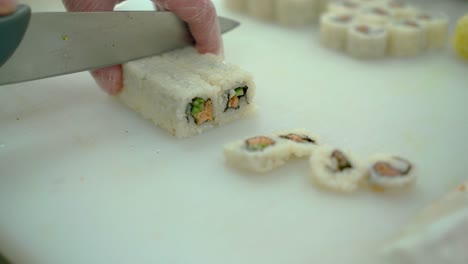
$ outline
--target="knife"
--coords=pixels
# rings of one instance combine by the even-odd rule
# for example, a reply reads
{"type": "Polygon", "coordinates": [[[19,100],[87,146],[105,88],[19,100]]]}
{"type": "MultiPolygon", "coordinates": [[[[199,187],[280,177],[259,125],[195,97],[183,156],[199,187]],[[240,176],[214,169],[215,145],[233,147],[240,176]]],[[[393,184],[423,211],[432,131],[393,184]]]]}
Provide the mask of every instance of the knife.
{"type": "MultiPolygon", "coordinates": [[[[170,12],[140,11],[96,12],[58,12],[32,13],[30,8],[26,5],[17,5],[17,11],[12,15],[0,18],[0,85],[23,82],[101,68],[160,54],[176,49],[185,47],[193,44],[187,25],[170,12]]],[[[237,27],[239,23],[228,18],[218,17],[221,31],[225,33],[237,27]]]]}

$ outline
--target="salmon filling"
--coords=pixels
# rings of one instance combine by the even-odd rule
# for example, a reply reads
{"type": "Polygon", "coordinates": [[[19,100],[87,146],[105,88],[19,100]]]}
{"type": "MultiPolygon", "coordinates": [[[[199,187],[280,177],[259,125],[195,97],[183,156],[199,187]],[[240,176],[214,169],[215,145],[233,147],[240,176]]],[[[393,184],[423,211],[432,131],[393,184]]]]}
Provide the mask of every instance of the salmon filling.
{"type": "Polygon", "coordinates": [[[307,136],[303,135],[293,134],[295,133],[291,133],[287,135],[283,135],[279,137],[285,139],[286,139],[299,143],[315,143],[315,140],[312,139],[307,136]]]}
{"type": "Polygon", "coordinates": [[[394,157],[394,164],[391,163],[393,162],[385,162],[381,161],[374,164],[373,168],[374,172],[378,174],[379,176],[388,177],[396,177],[408,175],[412,167],[411,163],[408,161],[400,158],[394,157]],[[398,163],[400,164],[395,164],[398,163]]]}
{"type": "Polygon", "coordinates": [[[334,172],[341,172],[347,169],[352,169],[353,167],[352,165],[344,153],[338,150],[332,151],[331,158],[333,162],[333,166],[327,166],[328,168],[334,172]]]}
{"type": "Polygon", "coordinates": [[[246,146],[248,150],[253,151],[262,151],[268,147],[274,145],[276,142],[272,139],[268,137],[264,136],[257,136],[259,137],[254,137],[246,140],[246,146]]]}
{"type": "Polygon", "coordinates": [[[347,23],[351,21],[352,20],[352,16],[348,15],[341,15],[334,17],[334,19],[333,20],[337,22],[343,23],[347,23]]]}
{"type": "Polygon", "coordinates": [[[197,97],[192,100],[192,103],[189,104],[190,115],[192,116],[194,120],[197,125],[201,125],[209,121],[213,121],[213,105],[211,100],[209,99],[205,100],[201,98],[197,97]]]}
{"type": "Polygon", "coordinates": [[[385,16],[389,16],[389,13],[383,9],[381,8],[373,8],[372,10],[372,14],[373,13],[377,15],[385,16]]]}
{"type": "Polygon", "coordinates": [[[418,23],[414,21],[408,20],[406,21],[405,22],[404,20],[403,25],[415,28],[419,28],[420,27],[418,23]]]}
{"type": "Polygon", "coordinates": [[[248,88],[249,87],[246,86],[242,87],[238,87],[229,91],[228,91],[227,95],[228,99],[226,107],[224,111],[225,112],[229,110],[230,109],[239,109],[240,107],[241,99],[244,98],[247,103],[248,103],[246,95],[247,93],[248,88]]]}

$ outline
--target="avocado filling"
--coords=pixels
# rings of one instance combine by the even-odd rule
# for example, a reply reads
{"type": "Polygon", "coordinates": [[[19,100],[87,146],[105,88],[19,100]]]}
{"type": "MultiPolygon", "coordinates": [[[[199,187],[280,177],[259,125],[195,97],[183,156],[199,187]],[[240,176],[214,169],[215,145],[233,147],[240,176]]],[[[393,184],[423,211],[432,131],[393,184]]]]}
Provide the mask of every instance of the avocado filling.
{"type": "Polygon", "coordinates": [[[187,110],[188,114],[192,117],[197,125],[201,125],[206,122],[211,121],[213,121],[213,107],[212,103],[210,99],[205,100],[199,97],[197,97],[192,100],[192,102],[188,105],[187,110]]]}

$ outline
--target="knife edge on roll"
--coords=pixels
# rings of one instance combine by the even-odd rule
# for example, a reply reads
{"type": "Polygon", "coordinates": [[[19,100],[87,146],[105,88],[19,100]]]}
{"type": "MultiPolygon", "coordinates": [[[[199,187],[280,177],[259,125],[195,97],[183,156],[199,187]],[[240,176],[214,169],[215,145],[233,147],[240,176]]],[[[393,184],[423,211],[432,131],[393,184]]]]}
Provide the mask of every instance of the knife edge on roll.
{"type": "MultiPolygon", "coordinates": [[[[186,24],[170,12],[142,11],[121,11],[117,12],[58,12],[32,13],[25,33],[16,49],[9,59],[0,68],[0,85],[29,81],[34,80],[101,68],[161,54],[173,50],[189,46],[193,44],[189,37],[190,33],[186,24]]],[[[0,18],[0,34],[6,38],[6,33],[14,33],[6,22],[17,19],[23,21],[29,16],[28,12],[18,12],[22,10],[30,10],[26,5],[19,5],[17,12],[11,16],[0,18]]],[[[227,18],[219,17],[221,33],[225,33],[237,27],[239,23],[227,18]]],[[[7,53],[5,45],[0,45],[0,53],[7,53]]],[[[20,30],[18,26],[13,28],[20,30]]]]}

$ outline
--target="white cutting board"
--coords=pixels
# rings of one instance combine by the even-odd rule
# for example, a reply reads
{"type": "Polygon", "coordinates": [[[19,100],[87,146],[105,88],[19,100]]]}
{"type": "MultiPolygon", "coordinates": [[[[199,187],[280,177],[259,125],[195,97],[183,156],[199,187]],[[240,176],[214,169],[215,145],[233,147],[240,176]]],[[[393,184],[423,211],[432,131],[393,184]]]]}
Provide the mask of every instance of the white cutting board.
{"type": "MultiPolygon", "coordinates": [[[[466,179],[468,120],[468,65],[456,58],[450,50],[411,59],[388,59],[372,62],[357,61],[323,48],[318,44],[317,28],[287,29],[228,12],[219,1],[214,1],[220,14],[240,20],[243,26],[224,36],[226,59],[254,73],[258,90],[258,112],[250,117],[184,141],[174,138],[101,92],[87,73],[83,73],[22,84],[0,87],[0,251],[19,264],[146,263],[201,264],[370,263],[376,248],[396,233],[415,212],[466,179]],[[419,181],[415,189],[403,195],[381,195],[364,192],[351,195],[340,195],[319,191],[307,180],[307,162],[299,159],[267,175],[249,175],[226,166],[222,154],[222,144],[241,137],[296,127],[305,127],[322,135],[329,143],[349,149],[364,157],[375,152],[391,152],[405,156],[416,164],[419,181]]],[[[453,19],[468,7],[467,1],[439,1],[439,5],[450,11],[453,19]]],[[[43,1],[35,10],[61,10],[59,3],[43,1]]],[[[125,8],[147,8],[135,1],[125,8]]]]}

